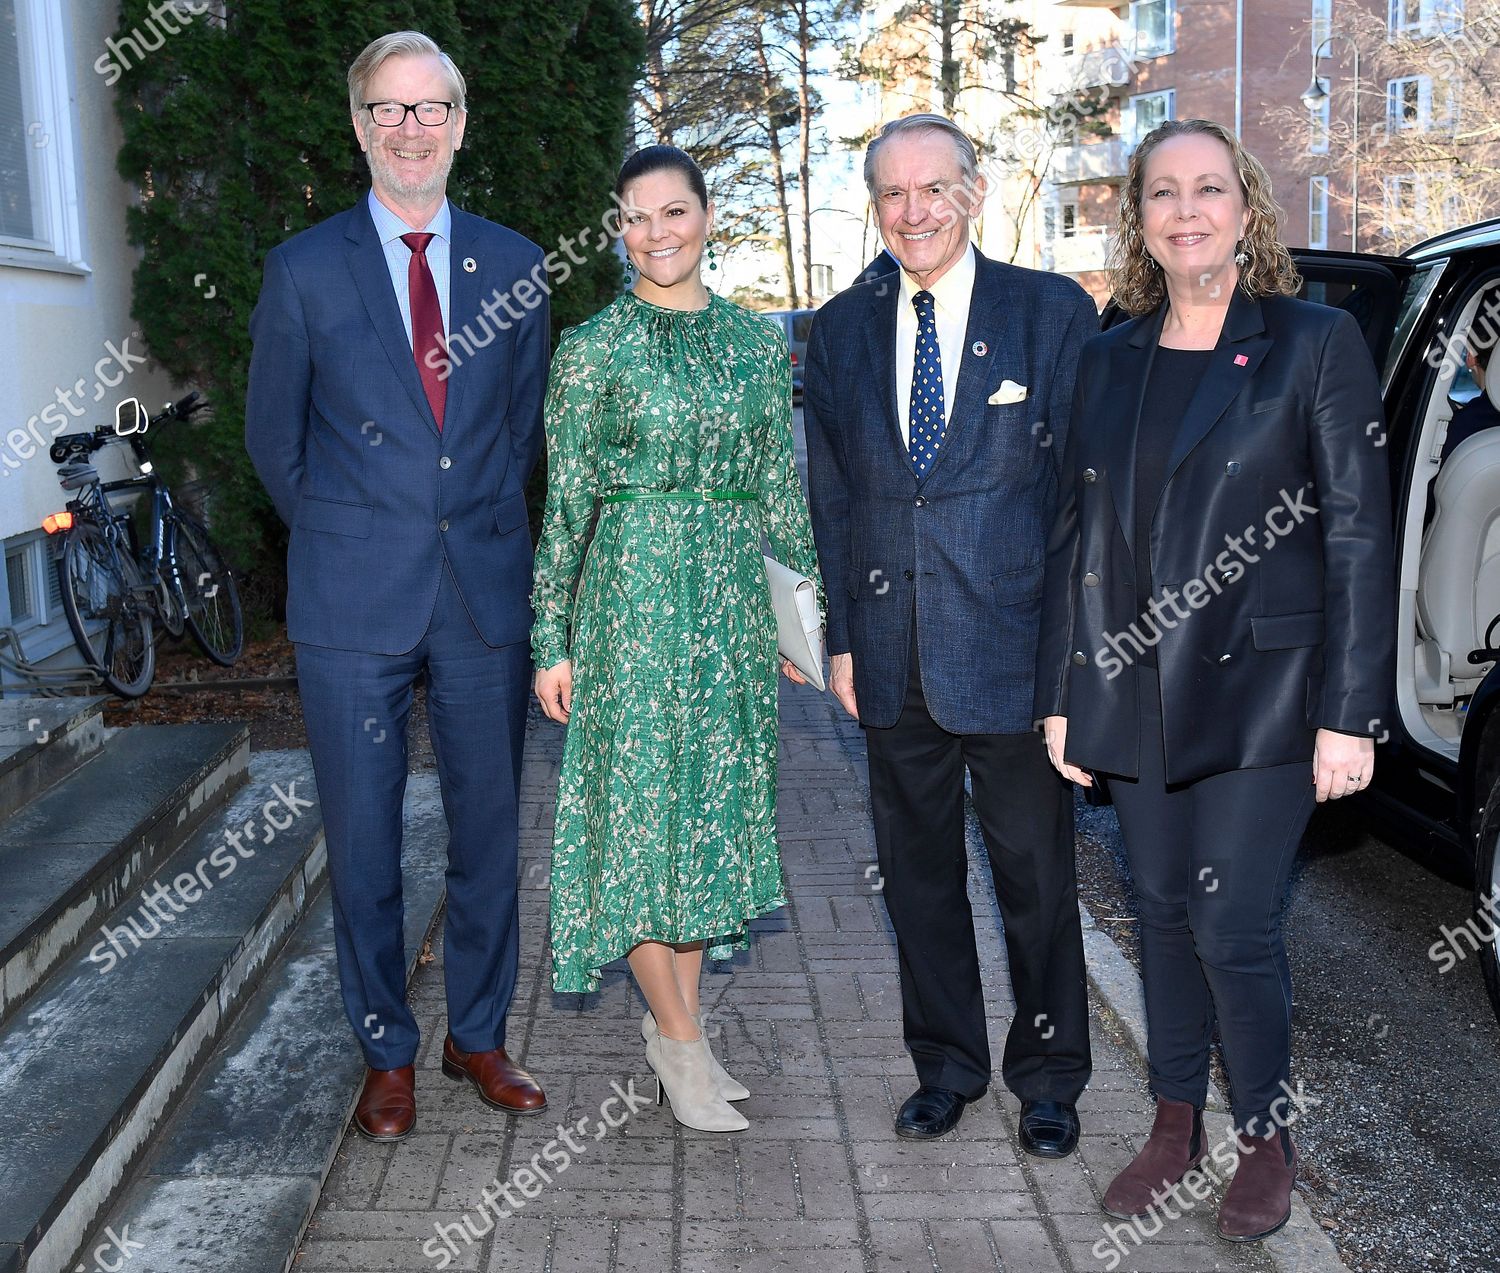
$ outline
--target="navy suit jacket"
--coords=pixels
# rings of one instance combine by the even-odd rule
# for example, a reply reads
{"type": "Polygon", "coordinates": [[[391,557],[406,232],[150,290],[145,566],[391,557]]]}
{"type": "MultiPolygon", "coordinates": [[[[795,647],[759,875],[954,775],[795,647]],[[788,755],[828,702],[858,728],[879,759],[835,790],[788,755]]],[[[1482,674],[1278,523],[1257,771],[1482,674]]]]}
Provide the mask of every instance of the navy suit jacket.
{"type": "Polygon", "coordinates": [[[262,290],[250,324],[253,344],[246,409],[246,449],[289,531],[287,627],[292,641],[383,655],[411,650],[426,632],[446,558],[475,627],[491,646],[529,639],[532,553],[524,491],[539,454],[550,342],[548,305],[534,286],[517,280],[546,280],[539,247],[505,227],[453,208],[449,310],[450,358],[444,428],[439,432],[423,388],[374,223],[364,197],[352,208],[279,244],[266,257],[262,290]]]}
{"type": "Polygon", "coordinates": [[[1033,728],[1032,704],[1045,545],[1054,510],[1079,350],[1098,329],[1098,312],[1086,292],[1070,279],[989,260],[976,252],[976,275],[955,395],[939,456],[918,480],[901,437],[896,407],[895,346],[899,274],[856,285],[826,302],[813,323],[803,381],[812,521],[828,600],[827,648],[831,654],[852,653],[861,723],[883,728],[897,723],[906,695],[914,601],[925,703],[936,722],[956,733],[1020,733],[1033,728]],[[1001,405],[987,402],[1007,378],[1027,388],[1025,399],[1001,405]]]}

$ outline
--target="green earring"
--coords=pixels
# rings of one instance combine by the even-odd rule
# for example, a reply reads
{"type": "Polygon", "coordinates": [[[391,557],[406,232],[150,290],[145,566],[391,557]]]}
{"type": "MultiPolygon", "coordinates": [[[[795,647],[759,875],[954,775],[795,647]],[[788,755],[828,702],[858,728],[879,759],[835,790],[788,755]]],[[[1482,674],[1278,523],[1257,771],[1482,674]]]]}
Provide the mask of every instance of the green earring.
{"type": "Polygon", "coordinates": [[[718,269],[715,246],[711,240],[707,248],[708,269],[712,271],[718,269]]]}

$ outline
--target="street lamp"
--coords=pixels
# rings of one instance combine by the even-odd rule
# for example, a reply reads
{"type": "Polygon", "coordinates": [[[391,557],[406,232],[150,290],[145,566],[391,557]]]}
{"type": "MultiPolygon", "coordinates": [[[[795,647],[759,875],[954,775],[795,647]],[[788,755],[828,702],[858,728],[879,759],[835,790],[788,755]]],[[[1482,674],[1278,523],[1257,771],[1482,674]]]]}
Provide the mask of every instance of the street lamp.
{"type": "Polygon", "coordinates": [[[1329,81],[1318,73],[1319,61],[1331,47],[1334,40],[1340,39],[1348,41],[1353,53],[1353,131],[1351,191],[1352,198],[1350,219],[1351,249],[1358,251],[1357,229],[1359,204],[1359,147],[1361,142],[1359,123],[1360,85],[1360,48],[1348,34],[1333,32],[1319,44],[1313,54],[1312,64],[1313,74],[1311,83],[1301,96],[1302,103],[1314,114],[1322,110],[1330,96],[1329,81]]]}

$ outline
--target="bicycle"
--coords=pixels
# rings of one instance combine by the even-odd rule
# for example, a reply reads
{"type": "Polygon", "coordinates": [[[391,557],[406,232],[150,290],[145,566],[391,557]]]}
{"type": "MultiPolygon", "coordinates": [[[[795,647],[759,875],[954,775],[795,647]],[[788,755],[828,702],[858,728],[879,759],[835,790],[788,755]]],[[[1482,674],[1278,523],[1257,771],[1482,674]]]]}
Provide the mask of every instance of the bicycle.
{"type": "Polygon", "coordinates": [[[57,561],[63,610],[80,654],[109,690],[125,699],[145,695],[154,677],[157,624],[175,638],[187,631],[210,660],[222,667],[233,666],[243,649],[243,614],[234,575],[200,521],[174,505],[169,487],[154,471],[142,434],[172,420],[185,421],[207,405],[195,391],[151,418],[135,397],[118,404],[114,425],[57,438],[49,452],[64,490],[78,492],[62,512],[45,517],[42,529],[62,536],[57,561]],[[106,483],[89,458],[107,446],[122,442],[131,447],[140,475],[106,483]],[[116,492],[142,492],[150,496],[150,530],[143,544],[129,511],[117,511],[108,498],[116,492]]]}

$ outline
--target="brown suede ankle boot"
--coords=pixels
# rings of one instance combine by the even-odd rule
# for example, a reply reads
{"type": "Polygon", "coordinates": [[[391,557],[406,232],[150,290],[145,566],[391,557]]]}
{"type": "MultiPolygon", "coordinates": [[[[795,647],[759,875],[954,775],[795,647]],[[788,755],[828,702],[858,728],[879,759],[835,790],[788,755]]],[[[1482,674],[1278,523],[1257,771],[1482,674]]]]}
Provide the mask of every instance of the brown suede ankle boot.
{"type": "Polygon", "coordinates": [[[1278,1231],[1289,1220],[1291,1192],[1295,1181],[1297,1156],[1286,1128],[1278,1128],[1267,1138],[1238,1136],[1239,1161],[1219,1212],[1218,1235],[1225,1240],[1237,1242],[1258,1241],[1278,1231]]]}
{"type": "Polygon", "coordinates": [[[1158,1097],[1154,1124],[1147,1142],[1131,1162],[1112,1182],[1105,1195],[1103,1209],[1118,1219],[1131,1219],[1148,1213],[1155,1201],[1206,1159],[1201,1110],[1188,1103],[1158,1097]]]}

